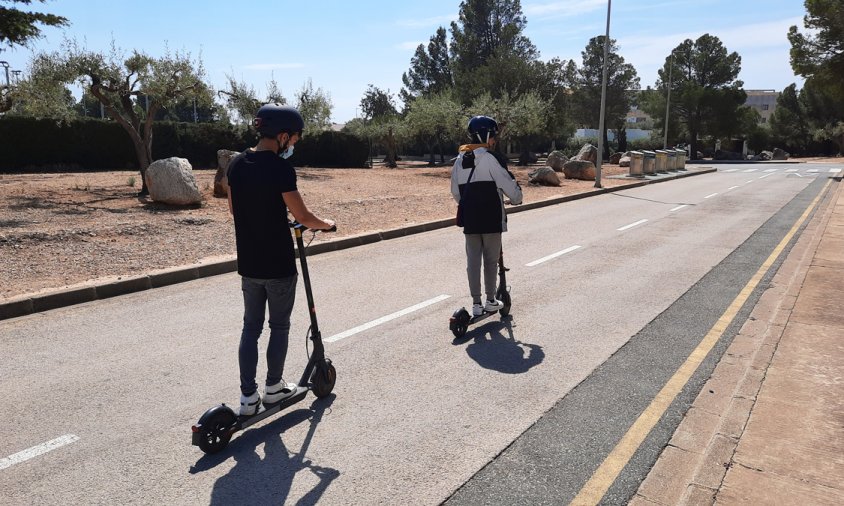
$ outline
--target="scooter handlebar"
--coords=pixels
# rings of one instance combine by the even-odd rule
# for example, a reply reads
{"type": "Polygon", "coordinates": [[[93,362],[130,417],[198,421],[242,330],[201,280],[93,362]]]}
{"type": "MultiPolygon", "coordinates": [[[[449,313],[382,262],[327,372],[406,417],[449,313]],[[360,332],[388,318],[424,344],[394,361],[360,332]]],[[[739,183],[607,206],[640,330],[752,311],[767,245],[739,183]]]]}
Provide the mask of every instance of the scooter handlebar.
{"type": "MultiPolygon", "coordinates": [[[[310,228],[294,220],[289,220],[289,227],[293,229],[298,229],[303,232],[308,230],[310,228]]],[[[315,231],[324,232],[336,232],[337,228],[336,223],[329,229],[314,229],[315,231]]]]}

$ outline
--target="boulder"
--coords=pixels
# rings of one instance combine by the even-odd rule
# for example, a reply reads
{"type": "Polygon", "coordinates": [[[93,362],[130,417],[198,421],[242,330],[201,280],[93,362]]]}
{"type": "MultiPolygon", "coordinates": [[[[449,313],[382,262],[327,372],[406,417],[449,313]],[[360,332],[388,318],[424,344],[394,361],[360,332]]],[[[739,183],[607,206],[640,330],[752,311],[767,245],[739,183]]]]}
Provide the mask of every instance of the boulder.
{"type": "Polygon", "coordinates": [[[580,150],[572,159],[573,160],[588,161],[594,164],[597,162],[597,148],[590,144],[585,144],[580,150]]]}
{"type": "Polygon", "coordinates": [[[626,155],[624,156],[623,156],[619,159],[618,164],[621,167],[629,167],[631,162],[631,157],[627,155],[626,155]]]}
{"type": "Polygon", "coordinates": [[[779,148],[775,148],[772,153],[772,160],[788,160],[790,155],[790,154],[779,148]]]}
{"type": "Polygon", "coordinates": [[[609,163],[612,164],[618,165],[620,161],[624,154],[619,152],[616,152],[611,155],[609,159],[609,163]]]}
{"type": "Polygon", "coordinates": [[[565,163],[563,168],[563,172],[566,178],[571,179],[592,180],[596,178],[595,166],[591,161],[577,160],[573,159],[565,163]]]}
{"type": "Polygon", "coordinates": [[[545,186],[560,186],[560,180],[553,168],[546,166],[537,169],[529,174],[529,183],[545,186]]]}
{"type": "Polygon", "coordinates": [[[214,197],[223,198],[227,198],[228,194],[227,178],[226,177],[228,166],[232,159],[240,153],[240,152],[223,149],[219,149],[217,153],[218,168],[214,180],[214,186],[213,193],[214,197]]]}
{"type": "Polygon", "coordinates": [[[723,150],[716,150],[713,156],[713,160],[743,160],[743,156],[741,153],[723,150]]]}
{"type": "Polygon", "coordinates": [[[762,151],[757,155],[759,160],[766,161],[772,160],[773,154],[771,151],[762,151]]]}
{"type": "Polygon", "coordinates": [[[175,157],[154,161],[147,169],[145,178],[150,198],[154,201],[172,205],[192,205],[201,203],[202,198],[192,171],[192,167],[187,159],[175,157]]]}
{"type": "Polygon", "coordinates": [[[550,167],[556,172],[562,172],[564,163],[568,161],[568,158],[564,155],[562,151],[557,150],[550,153],[547,158],[546,162],[546,166],[550,167]]]}

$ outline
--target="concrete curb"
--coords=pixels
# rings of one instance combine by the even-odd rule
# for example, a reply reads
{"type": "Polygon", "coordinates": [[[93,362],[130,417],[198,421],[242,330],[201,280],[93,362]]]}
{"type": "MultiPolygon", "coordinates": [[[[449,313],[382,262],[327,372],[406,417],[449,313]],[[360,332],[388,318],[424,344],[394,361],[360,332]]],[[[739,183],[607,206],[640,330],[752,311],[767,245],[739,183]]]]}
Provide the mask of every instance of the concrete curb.
{"type": "MultiPolygon", "coordinates": [[[[58,308],[117,296],[236,271],[238,266],[235,258],[205,264],[175,267],[149,274],[112,281],[74,287],[43,293],[20,296],[0,304],[0,321],[58,308]]],[[[454,220],[449,218],[410,226],[358,235],[312,245],[308,247],[308,254],[312,255],[340,250],[454,226],[454,220]]],[[[620,191],[655,183],[715,172],[716,168],[705,169],[664,174],[659,174],[657,179],[636,180],[632,183],[610,188],[602,188],[576,194],[551,198],[514,207],[508,209],[508,214],[517,213],[608,193],[620,191]]]]}

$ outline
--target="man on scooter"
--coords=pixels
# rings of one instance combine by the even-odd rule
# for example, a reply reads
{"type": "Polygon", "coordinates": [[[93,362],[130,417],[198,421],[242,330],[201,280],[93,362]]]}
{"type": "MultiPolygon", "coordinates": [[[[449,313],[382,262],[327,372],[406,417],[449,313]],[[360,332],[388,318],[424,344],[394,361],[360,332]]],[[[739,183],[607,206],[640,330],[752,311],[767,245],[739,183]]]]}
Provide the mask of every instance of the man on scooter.
{"type": "Polygon", "coordinates": [[[267,375],[263,403],[267,405],[279,402],[295,392],[297,386],[282,379],[288,344],[288,337],[298,275],[293,242],[288,223],[288,211],[302,224],[312,229],[331,229],[335,222],[315,217],[307,207],[297,189],[295,168],[287,159],[293,152],[294,146],[303,135],[304,123],[302,116],[295,108],[269,103],[259,109],[253,123],[260,137],[257,145],[234,158],[227,171],[229,208],[234,218],[238,267],[241,281],[244,304],[243,326],[239,347],[239,361],[241,397],[239,414],[247,416],[256,414],[262,401],[256,381],[258,357],[258,342],[265,320],[265,312],[268,306],[270,333],[267,350],[267,375]]]}
{"type": "Polygon", "coordinates": [[[496,268],[501,250],[501,233],[507,230],[507,219],[504,207],[504,194],[515,204],[522,203],[522,191],[515,178],[506,168],[506,158],[491,151],[497,142],[498,124],[494,119],[486,116],[475,116],[469,121],[468,130],[473,144],[463,145],[452,169],[451,182],[451,193],[460,206],[464,231],[469,287],[473,302],[472,316],[479,316],[485,311],[490,312],[499,311],[504,304],[495,298],[496,286],[496,268]],[[486,300],[482,302],[481,283],[481,268],[482,264],[486,300]]]}

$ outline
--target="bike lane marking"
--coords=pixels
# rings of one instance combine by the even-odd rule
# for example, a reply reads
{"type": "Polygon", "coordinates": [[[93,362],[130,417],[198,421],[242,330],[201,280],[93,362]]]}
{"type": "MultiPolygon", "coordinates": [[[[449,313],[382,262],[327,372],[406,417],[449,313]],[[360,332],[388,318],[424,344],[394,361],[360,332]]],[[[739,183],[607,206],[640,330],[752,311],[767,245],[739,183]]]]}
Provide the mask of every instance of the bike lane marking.
{"type": "Polygon", "coordinates": [[[371,321],[329,337],[324,339],[325,342],[335,342],[372,328],[382,324],[401,317],[450,298],[452,296],[443,294],[401,310],[371,321]]]}
{"type": "Polygon", "coordinates": [[[68,434],[21,451],[4,458],[0,460],[0,470],[4,469],[28,460],[79,440],[78,436],[72,434],[68,434]]]}

